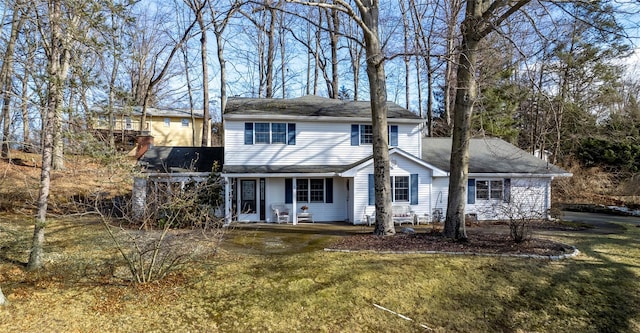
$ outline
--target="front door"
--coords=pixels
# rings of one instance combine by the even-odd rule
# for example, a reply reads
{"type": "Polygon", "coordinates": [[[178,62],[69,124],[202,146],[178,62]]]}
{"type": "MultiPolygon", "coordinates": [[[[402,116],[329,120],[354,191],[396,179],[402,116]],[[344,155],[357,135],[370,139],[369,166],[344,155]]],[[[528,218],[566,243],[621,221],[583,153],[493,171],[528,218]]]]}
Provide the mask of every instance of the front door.
{"type": "Polygon", "coordinates": [[[239,209],[240,207],[239,217],[239,221],[258,221],[257,201],[256,184],[256,180],[240,180],[240,202],[239,209]]]}

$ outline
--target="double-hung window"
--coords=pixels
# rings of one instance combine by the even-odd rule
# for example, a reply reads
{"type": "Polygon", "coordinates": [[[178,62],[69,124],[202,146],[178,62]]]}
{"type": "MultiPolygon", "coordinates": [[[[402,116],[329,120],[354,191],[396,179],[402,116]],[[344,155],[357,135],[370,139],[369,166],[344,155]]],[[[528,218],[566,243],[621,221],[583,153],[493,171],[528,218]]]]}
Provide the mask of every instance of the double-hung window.
{"type": "Polygon", "coordinates": [[[271,142],[275,144],[276,143],[286,144],[287,142],[287,128],[286,123],[272,123],[271,126],[271,134],[272,140],[271,142]]]}
{"type": "MultiPolygon", "coordinates": [[[[372,125],[364,124],[351,124],[351,146],[365,145],[373,144],[373,130],[372,125]]],[[[398,125],[389,125],[388,130],[388,141],[390,146],[398,146],[398,125]]]]}
{"type": "Polygon", "coordinates": [[[255,123],[255,143],[258,144],[269,144],[270,142],[270,128],[269,123],[255,123]]]}
{"type": "Polygon", "coordinates": [[[392,202],[409,202],[409,176],[392,176],[392,191],[393,195],[392,202]]]}
{"type": "Polygon", "coordinates": [[[325,179],[297,179],[296,184],[296,201],[303,203],[323,203],[325,200],[325,179]]]}
{"type": "MultiPolygon", "coordinates": [[[[399,202],[408,203],[412,205],[415,205],[419,203],[419,181],[418,174],[411,174],[407,176],[391,176],[391,184],[392,202],[399,202]]],[[[368,188],[369,205],[375,205],[374,175],[369,173],[368,188]]]]}
{"type": "Polygon", "coordinates": [[[189,127],[189,124],[190,122],[188,118],[183,118],[182,117],[181,122],[182,127],[189,127]]]}
{"type": "MultiPolygon", "coordinates": [[[[316,178],[314,179],[296,179],[295,194],[295,198],[298,203],[333,203],[333,178],[316,178]]],[[[292,203],[293,199],[293,179],[287,178],[285,181],[285,203],[292,203]]]]}
{"type": "Polygon", "coordinates": [[[261,144],[281,144],[296,145],[296,123],[258,123],[246,122],[244,128],[244,142],[246,145],[261,144]]]}
{"type": "Polygon", "coordinates": [[[511,183],[510,179],[468,179],[468,198],[467,202],[470,204],[474,204],[476,200],[487,201],[491,200],[496,201],[510,202],[510,191],[511,183]]]}

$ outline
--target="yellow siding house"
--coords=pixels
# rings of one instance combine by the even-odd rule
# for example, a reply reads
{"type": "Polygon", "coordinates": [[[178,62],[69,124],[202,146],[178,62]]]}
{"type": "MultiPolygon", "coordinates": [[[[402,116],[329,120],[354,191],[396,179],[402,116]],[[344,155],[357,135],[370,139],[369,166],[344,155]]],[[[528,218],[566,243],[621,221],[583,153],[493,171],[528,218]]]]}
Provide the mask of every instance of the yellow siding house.
{"type": "MultiPolygon", "coordinates": [[[[135,138],[138,136],[149,136],[153,137],[153,145],[160,146],[195,146],[200,146],[201,142],[203,125],[203,117],[202,110],[194,110],[193,117],[189,109],[169,109],[147,108],[146,120],[144,125],[141,129],[140,124],[142,116],[142,107],[132,107],[130,108],[118,108],[114,115],[113,124],[113,129],[116,140],[129,145],[135,144],[135,138]]],[[[98,130],[103,133],[109,129],[108,124],[108,115],[102,110],[95,112],[96,116],[94,123],[94,129],[98,130]]]]}

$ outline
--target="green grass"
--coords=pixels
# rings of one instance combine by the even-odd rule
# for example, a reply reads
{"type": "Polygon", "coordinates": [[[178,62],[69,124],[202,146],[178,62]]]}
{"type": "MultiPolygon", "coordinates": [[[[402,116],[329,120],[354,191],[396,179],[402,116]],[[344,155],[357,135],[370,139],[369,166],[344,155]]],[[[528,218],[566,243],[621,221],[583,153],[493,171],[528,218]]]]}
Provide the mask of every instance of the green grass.
{"type": "Polygon", "coordinates": [[[640,228],[628,228],[624,234],[606,235],[581,232],[545,232],[552,237],[577,247],[582,253],[576,258],[556,262],[531,259],[433,255],[382,255],[370,253],[334,253],[321,250],[342,235],[321,225],[259,229],[244,227],[231,230],[217,255],[199,259],[189,268],[158,283],[134,285],[112,276],[113,267],[122,263],[101,225],[89,219],[55,220],[50,225],[46,239],[47,267],[42,272],[28,273],[21,268],[28,255],[28,242],[32,231],[30,221],[0,216],[0,285],[11,304],[0,309],[0,331],[53,332],[118,331],[123,332],[186,331],[230,332],[425,332],[424,324],[436,332],[640,332],[640,228]],[[372,305],[377,304],[413,319],[408,321],[372,305]]]}

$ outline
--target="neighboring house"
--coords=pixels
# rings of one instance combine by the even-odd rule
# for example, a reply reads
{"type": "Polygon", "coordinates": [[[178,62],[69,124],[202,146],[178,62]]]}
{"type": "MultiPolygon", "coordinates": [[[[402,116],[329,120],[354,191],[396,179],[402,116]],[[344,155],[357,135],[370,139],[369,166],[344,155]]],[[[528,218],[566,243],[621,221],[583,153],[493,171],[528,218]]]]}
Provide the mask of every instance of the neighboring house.
{"type": "MultiPolygon", "coordinates": [[[[307,220],[311,213],[313,221],[344,221],[355,224],[366,223],[366,217],[375,211],[373,190],[372,132],[370,102],[343,101],[311,96],[292,99],[268,99],[230,98],[223,116],[225,137],[224,164],[222,174],[226,181],[225,196],[225,214],[227,221],[276,221],[272,207],[288,207],[292,223],[301,215],[307,220]],[[307,213],[301,210],[302,205],[308,207],[307,213]]],[[[393,205],[408,208],[420,218],[446,214],[449,161],[451,139],[423,139],[421,131],[424,121],[415,114],[393,103],[388,103],[389,147],[393,205]]],[[[570,176],[567,172],[552,166],[501,140],[480,140],[472,140],[468,213],[474,213],[480,219],[500,218],[484,212],[486,208],[505,201],[521,203],[520,196],[528,196],[527,191],[532,190],[543,199],[539,206],[537,197],[531,206],[545,214],[549,206],[549,183],[554,176],[570,176]]]]}
{"type": "MultiPolygon", "coordinates": [[[[115,113],[113,127],[115,137],[117,141],[122,141],[125,147],[130,146],[132,149],[136,142],[136,138],[141,135],[153,137],[153,145],[162,146],[193,146],[194,133],[196,145],[200,144],[202,136],[203,120],[203,115],[201,110],[195,110],[193,118],[189,109],[167,109],[147,108],[146,120],[141,132],[140,122],[142,117],[142,107],[133,107],[131,108],[118,108],[115,113]],[[194,119],[195,117],[195,134],[194,131],[194,119]]],[[[95,116],[93,123],[94,129],[99,130],[105,134],[108,132],[108,116],[105,111],[101,109],[94,112],[95,116]]]]}

